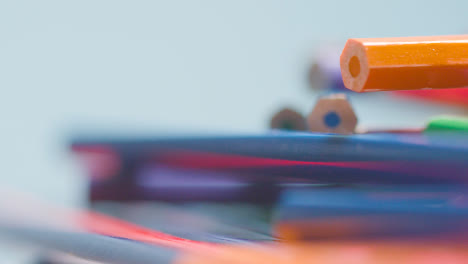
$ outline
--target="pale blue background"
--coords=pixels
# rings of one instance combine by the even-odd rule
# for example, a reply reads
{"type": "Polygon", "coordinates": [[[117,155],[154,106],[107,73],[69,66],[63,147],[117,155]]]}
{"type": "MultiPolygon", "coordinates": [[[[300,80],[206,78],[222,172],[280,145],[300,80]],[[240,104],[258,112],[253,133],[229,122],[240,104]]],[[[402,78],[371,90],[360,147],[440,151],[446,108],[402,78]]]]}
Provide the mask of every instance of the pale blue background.
{"type": "MultiPolygon", "coordinates": [[[[75,128],[112,131],[129,131],[133,133],[151,133],[160,129],[183,128],[219,131],[259,131],[265,128],[270,114],[281,105],[289,103],[307,113],[313,105],[316,96],[307,91],[304,74],[314,48],[321,43],[334,42],[342,45],[348,37],[374,37],[455,34],[468,33],[468,1],[461,0],[427,1],[394,0],[388,1],[285,1],[248,0],[226,1],[213,0],[193,1],[0,1],[0,132],[1,138],[0,159],[1,165],[0,184],[28,190],[43,198],[67,205],[81,203],[84,186],[83,174],[66,153],[66,138],[75,128]]],[[[430,115],[445,112],[462,113],[459,109],[434,107],[403,101],[386,100],[379,94],[370,102],[358,98],[353,101],[362,125],[419,126],[430,115]]],[[[10,254],[19,264],[30,257],[10,254]]]]}

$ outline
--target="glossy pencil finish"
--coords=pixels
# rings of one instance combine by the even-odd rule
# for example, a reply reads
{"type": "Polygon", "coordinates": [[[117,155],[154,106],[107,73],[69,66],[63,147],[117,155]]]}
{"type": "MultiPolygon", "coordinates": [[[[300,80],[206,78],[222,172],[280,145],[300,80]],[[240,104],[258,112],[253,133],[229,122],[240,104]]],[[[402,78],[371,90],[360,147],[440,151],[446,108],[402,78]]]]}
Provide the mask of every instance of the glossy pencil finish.
{"type": "MultiPolygon", "coordinates": [[[[19,214],[14,214],[23,221],[5,222],[2,216],[0,223],[1,231],[9,234],[12,239],[30,242],[46,249],[50,249],[70,254],[86,259],[115,264],[135,263],[139,264],[156,263],[191,264],[204,263],[277,263],[342,263],[346,262],[359,263],[426,263],[430,260],[439,263],[465,263],[468,256],[467,246],[457,238],[449,241],[399,241],[347,241],[291,243],[221,244],[206,244],[174,238],[170,242],[159,233],[118,220],[100,216],[90,215],[92,219],[88,225],[76,225],[72,223],[81,223],[81,212],[74,213],[69,211],[50,212],[51,207],[38,206],[34,204],[34,210],[27,209],[19,214]],[[73,224],[68,228],[64,228],[57,224],[69,219],[66,224],[73,224]],[[39,219],[37,214],[31,212],[44,210],[44,217],[39,219]]],[[[1,208],[9,211],[8,219],[14,218],[13,213],[10,209],[18,209],[7,206],[1,208]]]]}
{"type": "Polygon", "coordinates": [[[429,88],[433,89],[454,88],[468,87],[468,35],[459,35],[455,36],[415,37],[349,39],[347,42],[340,58],[341,71],[344,83],[347,88],[357,92],[401,90],[413,90],[429,88]]]}
{"type": "Polygon", "coordinates": [[[0,189],[0,236],[4,239],[28,243],[32,246],[66,253],[82,258],[101,262],[118,264],[133,263],[145,264],[150,263],[170,263],[180,248],[191,247],[191,245],[197,246],[199,242],[194,242],[176,237],[160,232],[141,227],[137,225],[91,211],[56,207],[50,204],[42,202],[38,199],[7,189],[0,189]]]}
{"type": "Polygon", "coordinates": [[[317,133],[282,132],[273,133],[206,136],[164,137],[132,138],[99,138],[81,137],[73,141],[71,146],[73,151],[83,153],[98,146],[115,151],[127,157],[140,158],[151,157],[155,154],[170,154],[175,158],[179,157],[177,153],[194,152],[224,154],[273,159],[270,163],[276,160],[321,162],[330,161],[393,161],[399,160],[408,161],[468,161],[468,143],[466,134],[454,134],[449,137],[445,134],[435,134],[428,135],[411,133],[389,134],[384,133],[370,134],[359,134],[348,136],[317,133]],[[440,155],[442,150],[445,155],[440,155]]]}
{"type": "Polygon", "coordinates": [[[468,201],[464,197],[465,189],[458,186],[422,186],[400,187],[391,186],[381,187],[338,188],[327,188],[303,190],[289,190],[283,194],[277,209],[276,222],[276,232],[281,238],[290,240],[303,239],[360,238],[407,237],[426,237],[445,233],[449,234],[468,231],[468,201]]]}
{"type": "Polygon", "coordinates": [[[440,103],[457,106],[465,108],[468,108],[468,88],[461,88],[457,89],[440,89],[422,90],[418,90],[396,91],[391,94],[401,97],[408,97],[413,99],[429,101],[433,102],[440,103]]]}
{"type": "MultiPolygon", "coordinates": [[[[278,184],[301,183],[380,183],[468,183],[466,175],[468,156],[468,147],[465,135],[446,136],[437,133],[425,134],[368,134],[347,136],[291,132],[259,135],[169,138],[80,140],[73,144],[73,150],[85,156],[88,148],[92,149],[98,145],[111,149],[121,156],[126,169],[107,180],[96,180],[92,182],[91,193],[95,199],[102,199],[116,193],[124,199],[149,199],[162,196],[161,188],[167,185],[163,176],[168,174],[166,170],[152,169],[143,174],[142,166],[163,166],[178,175],[185,175],[204,182],[204,173],[208,171],[217,172],[206,174],[213,177],[236,183],[257,185],[252,190],[271,188],[272,195],[276,192],[278,184]],[[141,185],[135,184],[144,179],[161,185],[141,185]],[[125,157],[132,157],[128,162],[125,157]]],[[[236,191],[244,197],[251,197],[242,190],[249,192],[243,187],[236,191]]],[[[225,186],[217,190],[212,188],[213,194],[226,192],[225,186]]],[[[186,193],[200,188],[191,188],[186,181],[186,193]]],[[[215,181],[210,180],[206,186],[214,186],[215,181]]],[[[258,195],[252,195],[253,200],[259,199],[258,195]]],[[[169,195],[174,192],[165,192],[169,195]]]]}
{"type": "Polygon", "coordinates": [[[51,250],[73,255],[80,258],[104,263],[119,264],[125,264],[129,263],[142,264],[164,263],[168,264],[173,262],[177,252],[161,247],[156,247],[136,241],[105,236],[97,234],[80,232],[76,232],[52,228],[45,228],[32,225],[30,226],[18,226],[8,227],[0,226],[2,234],[11,240],[26,242],[46,250],[51,250]]]}
{"type": "Polygon", "coordinates": [[[273,264],[305,264],[318,263],[337,264],[348,263],[371,264],[391,264],[398,263],[402,264],[425,263],[448,263],[459,264],[466,263],[468,256],[468,251],[466,245],[453,243],[451,244],[432,241],[420,241],[416,242],[400,241],[374,241],[370,242],[356,241],[335,241],[332,242],[298,243],[288,244],[272,243],[268,244],[244,245],[229,245],[220,247],[220,250],[213,254],[188,254],[179,256],[174,263],[177,264],[252,264],[264,263],[273,264]]]}
{"type": "Polygon", "coordinates": [[[444,131],[449,132],[458,131],[462,131],[466,133],[468,132],[468,118],[464,117],[456,116],[436,116],[430,120],[426,127],[425,132],[439,132],[444,131]]]}

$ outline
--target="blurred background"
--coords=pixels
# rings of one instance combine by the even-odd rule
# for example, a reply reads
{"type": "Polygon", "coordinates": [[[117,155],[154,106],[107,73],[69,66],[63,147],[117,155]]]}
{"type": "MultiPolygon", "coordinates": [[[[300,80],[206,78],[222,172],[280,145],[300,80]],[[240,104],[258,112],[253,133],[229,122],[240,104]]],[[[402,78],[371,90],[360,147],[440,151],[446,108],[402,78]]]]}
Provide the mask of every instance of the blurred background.
{"type": "MultiPolygon", "coordinates": [[[[64,205],[78,205],[84,203],[85,175],[70,156],[67,145],[70,136],[81,131],[106,134],[151,135],[163,131],[256,132],[265,130],[272,114],[284,105],[293,106],[306,114],[311,110],[320,91],[309,89],[308,71],[318,50],[329,45],[342,48],[347,38],[461,34],[468,33],[468,2],[461,0],[434,1],[430,0],[354,1],[256,0],[218,1],[214,0],[130,1],[83,1],[1,1],[0,6],[0,106],[2,145],[0,152],[1,168],[0,181],[2,185],[15,187],[64,205]]],[[[361,124],[373,127],[417,127],[423,125],[428,117],[441,113],[466,113],[462,108],[376,94],[350,96],[361,124]]],[[[28,257],[0,247],[9,263],[23,263],[28,257]]]]}

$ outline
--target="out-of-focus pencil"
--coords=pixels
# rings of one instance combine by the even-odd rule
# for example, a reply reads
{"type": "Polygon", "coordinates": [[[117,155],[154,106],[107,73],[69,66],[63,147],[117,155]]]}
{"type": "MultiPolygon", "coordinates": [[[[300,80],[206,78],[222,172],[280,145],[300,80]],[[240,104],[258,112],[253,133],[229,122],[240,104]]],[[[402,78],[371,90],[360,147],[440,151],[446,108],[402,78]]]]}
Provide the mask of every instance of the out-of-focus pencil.
{"type": "Polygon", "coordinates": [[[210,254],[196,254],[180,255],[176,260],[175,264],[255,264],[263,263],[274,264],[288,264],[292,263],[301,264],[319,263],[336,264],[349,263],[358,264],[388,264],[399,263],[403,264],[424,263],[447,263],[464,264],[468,258],[468,247],[462,244],[425,241],[416,242],[400,241],[380,241],[364,242],[360,241],[352,242],[341,242],[325,242],[286,244],[244,245],[229,245],[221,247],[216,253],[210,254]]]}
{"type": "Polygon", "coordinates": [[[412,237],[427,236],[446,233],[450,234],[468,231],[468,201],[464,197],[465,189],[455,186],[450,185],[446,186],[379,187],[355,188],[333,188],[302,190],[291,190],[284,193],[277,208],[276,221],[276,231],[279,236],[287,240],[353,238],[412,237]]]}
{"type": "Polygon", "coordinates": [[[277,112],[271,119],[270,124],[270,128],[275,129],[283,130],[298,131],[303,131],[307,128],[305,119],[302,114],[297,111],[290,108],[286,107],[277,112]]]}

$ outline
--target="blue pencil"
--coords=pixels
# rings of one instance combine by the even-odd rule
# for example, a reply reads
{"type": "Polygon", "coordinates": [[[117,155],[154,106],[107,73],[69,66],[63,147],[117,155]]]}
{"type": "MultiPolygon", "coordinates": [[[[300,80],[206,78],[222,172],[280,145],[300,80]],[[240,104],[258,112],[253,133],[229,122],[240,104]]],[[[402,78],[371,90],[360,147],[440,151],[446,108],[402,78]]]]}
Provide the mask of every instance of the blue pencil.
{"type": "Polygon", "coordinates": [[[468,137],[462,134],[447,135],[443,134],[368,134],[347,136],[323,134],[284,132],[278,132],[261,135],[243,135],[208,137],[143,138],[139,139],[101,139],[79,138],[73,141],[72,147],[76,152],[84,153],[96,146],[106,147],[117,154],[125,164],[140,164],[157,163],[178,168],[231,172],[262,182],[347,183],[465,183],[468,179],[465,172],[468,168],[468,137]]]}
{"type": "Polygon", "coordinates": [[[288,237],[293,233],[297,235],[302,239],[335,238],[340,237],[344,238],[369,237],[438,235],[445,232],[456,232],[468,230],[468,202],[464,197],[466,189],[455,186],[413,186],[409,187],[393,186],[375,187],[343,188],[326,188],[303,190],[289,190],[282,195],[276,211],[276,226],[279,234],[288,237]]]}

